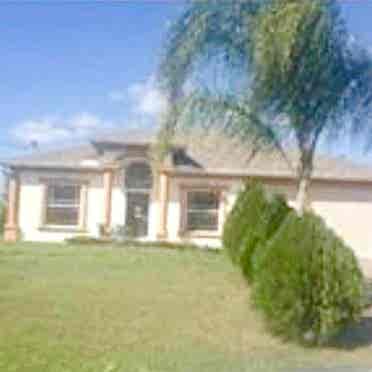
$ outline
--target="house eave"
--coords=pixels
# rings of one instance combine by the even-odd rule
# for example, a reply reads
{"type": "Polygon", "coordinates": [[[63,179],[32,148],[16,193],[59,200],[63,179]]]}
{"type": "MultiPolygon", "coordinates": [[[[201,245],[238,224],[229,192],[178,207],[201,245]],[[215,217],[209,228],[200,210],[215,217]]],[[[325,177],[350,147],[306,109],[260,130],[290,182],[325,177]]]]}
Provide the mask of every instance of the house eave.
{"type": "MultiPolygon", "coordinates": [[[[240,179],[252,177],[264,180],[280,180],[290,182],[295,182],[296,178],[295,174],[288,172],[279,172],[273,173],[256,170],[248,170],[208,169],[198,169],[190,170],[178,169],[174,167],[164,167],[159,171],[173,177],[189,177],[212,178],[225,178],[240,179]]],[[[68,165],[60,164],[24,164],[4,161],[0,161],[0,166],[12,170],[56,171],[87,172],[102,172],[106,170],[117,170],[121,168],[120,164],[114,163],[103,164],[98,166],[68,165]]],[[[372,178],[366,177],[339,176],[325,175],[319,175],[315,174],[312,178],[312,181],[335,183],[349,183],[372,184],[372,178]]]]}
{"type": "Polygon", "coordinates": [[[69,165],[64,165],[42,164],[37,164],[33,165],[27,164],[23,164],[8,162],[1,162],[0,164],[4,167],[8,168],[8,169],[21,171],[22,170],[28,170],[59,171],[66,171],[89,172],[101,172],[108,169],[116,169],[116,166],[110,165],[104,165],[95,167],[91,166],[69,165]]]}
{"type": "MultiPolygon", "coordinates": [[[[205,178],[203,177],[211,178],[215,177],[239,179],[247,178],[251,177],[265,180],[269,179],[296,182],[296,175],[288,172],[281,172],[273,173],[257,171],[249,171],[239,170],[235,171],[227,170],[212,170],[214,169],[206,170],[205,169],[199,170],[181,170],[174,168],[162,168],[162,172],[172,177],[198,177],[205,178]]],[[[372,178],[354,177],[349,177],[318,175],[315,174],[312,178],[312,181],[336,183],[372,183],[372,178]]]]}

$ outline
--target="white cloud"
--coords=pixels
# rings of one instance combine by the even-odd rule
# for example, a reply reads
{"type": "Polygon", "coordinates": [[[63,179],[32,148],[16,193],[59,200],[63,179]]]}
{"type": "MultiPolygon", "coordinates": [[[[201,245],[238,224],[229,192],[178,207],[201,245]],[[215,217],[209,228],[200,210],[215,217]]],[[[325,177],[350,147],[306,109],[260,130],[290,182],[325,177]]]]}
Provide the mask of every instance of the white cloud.
{"type": "Polygon", "coordinates": [[[151,118],[155,117],[166,110],[167,104],[166,99],[156,85],[156,79],[151,75],[146,81],[133,84],[129,86],[127,90],[121,91],[117,90],[110,93],[109,95],[109,99],[114,102],[129,102],[133,114],[138,115],[143,115],[151,118]]]}
{"type": "Polygon", "coordinates": [[[167,101],[163,94],[158,90],[157,89],[154,89],[147,91],[145,95],[142,98],[142,100],[140,106],[139,106],[143,113],[145,113],[151,115],[156,115],[161,113],[165,111],[167,107],[167,101]]]}
{"type": "Polygon", "coordinates": [[[40,145],[47,145],[69,141],[73,141],[75,142],[84,140],[94,136],[98,132],[114,128],[114,125],[110,122],[105,121],[94,115],[89,113],[80,113],[73,116],[65,118],[57,116],[48,116],[35,120],[27,120],[20,123],[11,130],[11,136],[15,141],[24,145],[27,145],[33,142],[37,142],[40,145]]]}
{"type": "Polygon", "coordinates": [[[13,138],[19,142],[24,144],[28,144],[35,141],[41,144],[53,142],[57,139],[61,141],[65,140],[69,135],[69,131],[67,128],[63,128],[59,123],[57,123],[55,118],[43,118],[39,120],[27,120],[21,123],[14,128],[11,133],[13,138]]]}

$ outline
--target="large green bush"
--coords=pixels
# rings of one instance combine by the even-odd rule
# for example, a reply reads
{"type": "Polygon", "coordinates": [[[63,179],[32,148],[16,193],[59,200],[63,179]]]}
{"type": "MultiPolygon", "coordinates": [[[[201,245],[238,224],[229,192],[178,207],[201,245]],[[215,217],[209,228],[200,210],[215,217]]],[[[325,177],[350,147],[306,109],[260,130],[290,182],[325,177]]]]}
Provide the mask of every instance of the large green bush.
{"type": "Polygon", "coordinates": [[[233,262],[241,267],[243,273],[247,279],[252,280],[252,257],[257,247],[265,243],[274,234],[281,224],[290,210],[284,198],[278,195],[273,195],[265,191],[262,185],[255,181],[247,181],[244,188],[239,194],[233,208],[228,217],[224,227],[223,240],[223,244],[233,262]]]}
{"type": "Polygon", "coordinates": [[[224,249],[226,249],[233,263],[237,264],[240,262],[242,242],[244,238],[246,229],[250,222],[248,209],[250,192],[250,182],[246,181],[245,185],[238,195],[233,207],[227,217],[224,226],[222,240],[224,249]]]}
{"type": "Polygon", "coordinates": [[[322,219],[309,212],[300,218],[295,212],[291,212],[276,234],[264,248],[257,251],[254,260],[254,273],[255,281],[253,289],[253,299],[255,304],[263,313],[272,331],[287,338],[315,344],[320,344],[326,341],[349,323],[355,321],[360,315],[362,307],[362,275],[353,252],[326,226],[322,219]]]}

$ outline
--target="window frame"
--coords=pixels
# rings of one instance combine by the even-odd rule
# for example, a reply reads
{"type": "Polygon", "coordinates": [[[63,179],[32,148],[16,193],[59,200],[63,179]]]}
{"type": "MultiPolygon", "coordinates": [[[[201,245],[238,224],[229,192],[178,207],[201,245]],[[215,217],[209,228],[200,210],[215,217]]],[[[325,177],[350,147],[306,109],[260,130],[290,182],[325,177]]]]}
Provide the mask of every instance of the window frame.
{"type": "Polygon", "coordinates": [[[184,235],[195,237],[220,238],[222,232],[222,228],[225,216],[225,208],[224,195],[225,187],[193,186],[181,186],[181,211],[180,234],[181,236],[184,235]],[[195,192],[208,193],[215,193],[217,198],[218,203],[217,212],[217,225],[216,229],[190,229],[188,222],[188,216],[189,212],[188,203],[188,195],[195,192]]]}
{"type": "Polygon", "coordinates": [[[154,183],[154,177],[152,169],[150,165],[146,159],[138,158],[134,158],[136,159],[130,159],[130,161],[126,163],[123,170],[124,170],[123,175],[123,181],[125,192],[128,193],[132,192],[137,193],[142,193],[149,194],[152,192],[154,183]],[[132,167],[139,166],[137,165],[145,166],[149,171],[151,184],[147,187],[131,187],[133,186],[128,184],[130,183],[127,178],[129,173],[129,169],[132,167]]]}
{"type": "Polygon", "coordinates": [[[56,178],[52,179],[42,180],[43,194],[42,210],[41,223],[41,229],[48,229],[60,231],[77,231],[84,232],[86,229],[86,220],[87,198],[87,194],[88,182],[79,180],[62,178],[56,178]],[[63,187],[64,186],[74,186],[80,188],[79,202],[74,206],[78,206],[78,214],[77,223],[73,225],[63,224],[52,224],[48,223],[47,218],[47,214],[49,206],[50,207],[48,199],[50,190],[53,186],[63,187]]]}
{"type": "Polygon", "coordinates": [[[155,178],[153,169],[147,157],[139,157],[129,157],[123,162],[121,187],[125,196],[124,219],[124,225],[128,227],[129,219],[128,215],[129,198],[134,195],[144,195],[144,197],[148,197],[147,220],[147,235],[135,237],[140,239],[148,237],[150,233],[151,220],[152,216],[152,204],[154,196],[155,190],[155,178]],[[150,183],[146,184],[133,186],[130,181],[130,177],[129,175],[131,167],[135,167],[137,166],[143,166],[149,173],[148,175],[150,183]]]}

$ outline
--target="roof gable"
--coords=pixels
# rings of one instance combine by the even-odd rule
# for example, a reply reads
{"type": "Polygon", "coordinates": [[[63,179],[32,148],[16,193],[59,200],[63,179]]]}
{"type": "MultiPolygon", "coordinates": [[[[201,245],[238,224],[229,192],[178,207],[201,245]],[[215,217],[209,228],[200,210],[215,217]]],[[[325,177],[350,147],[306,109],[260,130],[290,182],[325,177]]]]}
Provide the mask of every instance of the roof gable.
{"type": "MultiPolygon", "coordinates": [[[[294,178],[298,156],[295,151],[289,152],[289,159],[285,159],[281,154],[275,151],[268,151],[253,153],[249,145],[241,143],[240,141],[213,133],[205,134],[192,132],[176,137],[176,145],[170,152],[170,162],[166,164],[167,169],[179,174],[215,174],[228,175],[278,177],[294,178]]],[[[132,131],[123,133],[119,136],[98,138],[88,144],[71,148],[62,148],[56,151],[44,152],[36,152],[30,155],[2,162],[2,164],[12,167],[47,168],[101,169],[108,166],[115,166],[120,167],[123,161],[128,158],[147,157],[151,149],[151,145],[155,142],[154,131],[150,131],[147,136],[146,131],[132,131]]],[[[372,182],[372,168],[356,164],[345,158],[335,158],[323,155],[316,155],[315,160],[313,178],[372,182]]]]}

